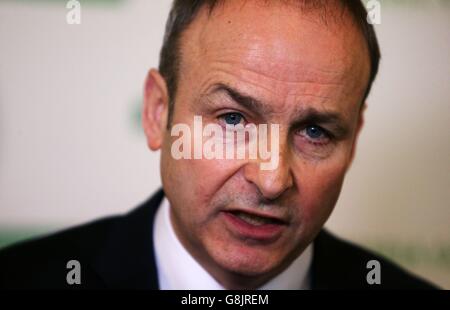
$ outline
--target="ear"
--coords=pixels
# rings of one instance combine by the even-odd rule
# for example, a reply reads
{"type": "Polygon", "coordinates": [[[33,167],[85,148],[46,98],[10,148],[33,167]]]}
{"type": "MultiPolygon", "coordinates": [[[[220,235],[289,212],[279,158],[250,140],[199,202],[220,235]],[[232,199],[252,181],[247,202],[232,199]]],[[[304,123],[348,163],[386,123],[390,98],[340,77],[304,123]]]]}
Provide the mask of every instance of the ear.
{"type": "Polygon", "coordinates": [[[160,149],[162,145],[165,131],[167,126],[167,117],[169,100],[167,88],[165,80],[157,70],[151,69],[148,73],[144,87],[144,98],[142,116],[142,123],[149,148],[154,151],[160,149]]]}
{"type": "Polygon", "coordinates": [[[367,103],[365,103],[361,106],[358,117],[358,121],[356,131],[349,161],[349,166],[352,164],[356,151],[357,146],[360,134],[361,131],[364,125],[364,117],[365,111],[367,108],[367,103]]]}

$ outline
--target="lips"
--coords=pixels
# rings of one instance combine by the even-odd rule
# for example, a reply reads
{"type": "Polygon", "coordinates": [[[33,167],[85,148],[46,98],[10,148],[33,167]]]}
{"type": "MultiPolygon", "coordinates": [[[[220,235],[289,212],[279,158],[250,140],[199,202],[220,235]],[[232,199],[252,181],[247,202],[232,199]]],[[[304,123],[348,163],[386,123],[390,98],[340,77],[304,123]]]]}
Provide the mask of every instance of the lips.
{"type": "Polygon", "coordinates": [[[231,210],[222,212],[227,227],[230,232],[238,238],[242,238],[246,240],[252,239],[258,241],[272,241],[281,235],[282,231],[287,227],[287,222],[279,218],[269,215],[238,210],[231,210]]]}
{"type": "Polygon", "coordinates": [[[270,224],[283,224],[283,221],[278,219],[277,218],[264,215],[261,215],[238,210],[236,211],[230,211],[230,213],[242,220],[251,225],[258,226],[260,226],[270,224]]]}

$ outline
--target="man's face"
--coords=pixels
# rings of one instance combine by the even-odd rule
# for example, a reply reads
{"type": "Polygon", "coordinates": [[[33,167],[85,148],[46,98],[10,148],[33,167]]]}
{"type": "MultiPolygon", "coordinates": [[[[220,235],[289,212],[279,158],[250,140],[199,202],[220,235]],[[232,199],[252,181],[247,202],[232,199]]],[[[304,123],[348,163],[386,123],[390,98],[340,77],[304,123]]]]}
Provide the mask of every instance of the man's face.
{"type": "Polygon", "coordinates": [[[195,115],[202,116],[204,126],[208,124],[279,124],[279,163],[275,170],[260,170],[259,160],[203,159],[173,159],[170,146],[177,137],[171,137],[169,129],[163,132],[161,170],[164,190],[172,207],[171,217],[176,233],[190,253],[216,278],[223,279],[228,274],[247,279],[255,279],[254,285],[259,285],[287,266],[315,237],[329,216],[338,198],[345,173],[351,161],[358,131],[362,122],[360,105],[368,82],[369,70],[369,58],[362,37],[347,17],[326,25],[319,13],[311,12],[306,13],[293,6],[259,4],[253,1],[230,1],[216,8],[210,17],[204,8],[184,34],[181,41],[182,57],[172,125],[182,123],[192,126],[195,115]]]}

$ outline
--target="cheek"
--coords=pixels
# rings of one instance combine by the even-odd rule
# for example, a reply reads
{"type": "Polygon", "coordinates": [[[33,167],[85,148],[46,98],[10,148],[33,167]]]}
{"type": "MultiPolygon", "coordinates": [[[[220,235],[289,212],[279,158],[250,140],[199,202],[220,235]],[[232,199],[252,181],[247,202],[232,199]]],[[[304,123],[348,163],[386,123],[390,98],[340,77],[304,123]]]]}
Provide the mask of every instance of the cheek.
{"type": "Polygon", "coordinates": [[[298,175],[297,181],[299,193],[300,206],[302,206],[302,212],[303,220],[308,228],[315,231],[319,230],[329,217],[339,196],[347,166],[343,161],[339,163],[331,163],[317,165],[310,169],[304,168],[302,175],[298,175]]]}
{"type": "Polygon", "coordinates": [[[167,196],[175,209],[182,209],[183,212],[177,212],[183,219],[185,223],[189,222],[189,225],[201,225],[208,221],[214,214],[216,210],[212,209],[211,202],[214,196],[226,183],[239,168],[239,163],[231,160],[209,160],[203,159],[199,160],[191,159],[184,159],[176,160],[170,155],[170,149],[162,151],[161,170],[163,185],[167,196]]]}

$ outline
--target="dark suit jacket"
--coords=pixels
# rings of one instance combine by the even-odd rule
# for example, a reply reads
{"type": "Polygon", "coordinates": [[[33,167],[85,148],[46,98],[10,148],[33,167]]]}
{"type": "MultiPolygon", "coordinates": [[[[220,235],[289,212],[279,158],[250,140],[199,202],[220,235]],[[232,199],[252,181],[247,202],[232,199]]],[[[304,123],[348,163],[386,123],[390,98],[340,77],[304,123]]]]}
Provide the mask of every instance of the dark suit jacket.
{"type": "MultiPolygon", "coordinates": [[[[152,238],[154,215],[164,195],[161,190],[147,201],[126,215],[110,217],[70,229],[42,238],[17,244],[0,251],[0,288],[48,288],[95,289],[116,288],[139,289],[158,289],[158,283],[152,238]],[[81,285],[67,285],[66,276],[70,270],[66,265],[69,260],[79,260],[81,267],[81,285]]],[[[394,288],[431,289],[432,285],[411,275],[392,263],[376,255],[357,246],[341,240],[322,230],[314,241],[314,251],[311,273],[313,289],[347,288],[389,289],[394,288]],[[381,284],[368,285],[366,275],[370,270],[366,269],[367,261],[377,259],[381,265],[381,284]]]]}

